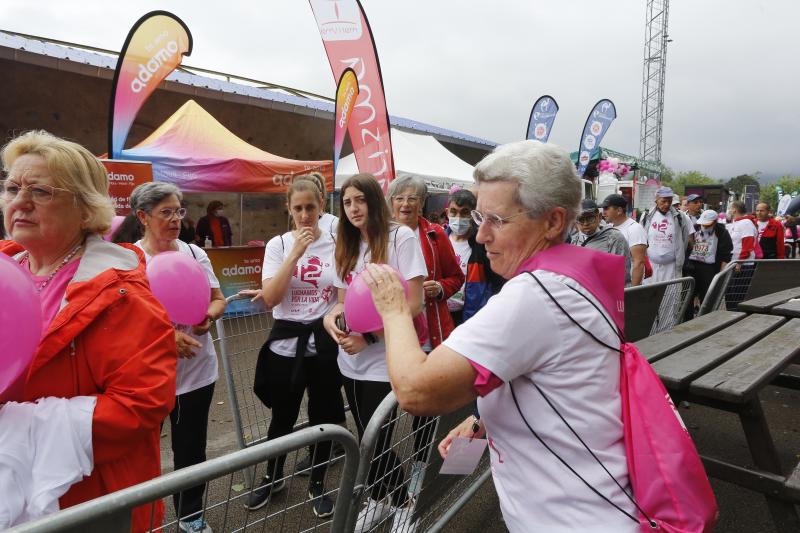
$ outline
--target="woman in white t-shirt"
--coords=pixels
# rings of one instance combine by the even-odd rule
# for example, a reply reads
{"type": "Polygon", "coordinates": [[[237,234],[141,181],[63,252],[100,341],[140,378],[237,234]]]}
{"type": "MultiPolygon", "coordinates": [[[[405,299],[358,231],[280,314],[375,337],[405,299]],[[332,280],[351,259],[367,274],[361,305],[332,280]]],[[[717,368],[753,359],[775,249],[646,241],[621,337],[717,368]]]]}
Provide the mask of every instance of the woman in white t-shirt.
{"type": "Polygon", "coordinates": [[[610,347],[619,346],[619,337],[610,324],[623,320],[617,309],[622,297],[622,278],[613,290],[598,270],[579,267],[586,259],[607,261],[595,251],[563,244],[581,199],[581,185],[567,151],[550,144],[526,140],[498,147],[475,167],[474,178],[479,185],[477,209],[472,214],[479,227],[477,239],[485,245],[493,270],[508,280],[500,292],[426,357],[417,345],[408,305],[398,295],[402,288],[395,275],[380,266],[368,265],[367,281],[386,330],[388,371],[401,408],[420,416],[449,413],[478,398],[480,420],[466,419],[439,447],[444,456],[454,436],[474,437],[488,433],[493,478],[507,528],[513,532],[639,532],[635,508],[627,495],[628,479],[621,412],[619,351],[601,346],[589,334],[610,347]],[[609,471],[605,472],[565,424],[566,420],[609,471]],[[555,453],[615,506],[608,503],[561,463],[555,453]],[[554,453],[533,436],[534,430],[554,453]],[[548,405],[545,395],[559,413],[548,405]]]}
{"type": "MultiPolygon", "coordinates": [[[[370,419],[380,403],[392,389],[387,370],[385,348],[382,331],[362,335],[342,329],[336,323],[338,315],[343,314],[346,291],[353,278],[362,272],[368,263],[388,264],[398,270],[408,283],[408,305],[416,316],[422,309],[423,280],[428,274],[419,244],[411,228],[390,223],[390,214],[380,186],[372,174],[358,174],[346,180],[341,187],[340,211],[346,215],[341,218],[337,236],[336,259],[338,302],[325,317],[325,327],[340,347],[338,360],[348,401],[361,439],[370,419]]],[[[404,483],[404,475],[401,463],[391,448],[392,425],[382,428],[368,476],[368,483],[372,488],[366,505],[359,515],[356,531],[368,530],[375,524],[386,519],[406,500],[406,490],[400,490],[404,483]]]]}
{"type": "Polygon", "coordinates": [[[325,212],[326,200],[325,178],[320,172],[312,172],[295,177],[293,181],[302,180],[306,180],[315,184],[322,198],[322,203],[319,208],[320,213],[318,223],[319,229],[335,236],[338,230],[339,218],[333,214],[325,212]]]}
{"type": "MultiPolygon", "coordinates": [[[[161,182],[150,182],[136,187],[131,195],[131,207],[141,226],[144,236],[134,244],[143,250],[147,261],[161,252],[177,251],[195,258],[202,266],[208,278],[211,289],[209,306],[204,321],[195,325],[174,325],[178,358],[176,377],[176,404],[170,415],[172,446],[175,470],[203,462],[206,458],[208,415],[218,374],[217,358],[209,330],[214,321],[223,315],[226,305],[220,286],[207,255],[201,248],[179,240],[182,219],[186,214],[186,209],[181,206],[182,194],[174,185],[161,182]]],[[[180,526],[182,530],[212,533],[202,514],[204,506],[204,483],[172,496],[176,512],[181,511],[180,526]]]]}
{"type": "MultiPolygon", "coordinates": [[[[273,238],[267,243],[262,271],[262,297],[275,319],[269,337],[260,351],[256,369],[254,392],[272,412],[267,438],[274,439],[291,433],[296,422],[304,394],[308,392],[308,412],[310,424],[342,424],[346,420],[341,392],[341,379],[337,363],[338,345],[323,328],[322,317],[335,305],[335,242],[332,233],[319,229],[318,222],[323,200],[320,190],[314,182],[299,175],[288,188],[286,205],[296,229],[273,238]]],[[[334,503],[325,495],[324,479],[331,448],[329,440],[312,449],[310,455],[313,460],[309,490],[313,511],[319,517],[328,517],[333,513],[334,503]]],[[[267,473],[260,485],[250,494],[246,506],[252,511],[267,504],[271,496],[285,488],[284,471],[285,456],[271,458],[267,464],[267,473]]]]}

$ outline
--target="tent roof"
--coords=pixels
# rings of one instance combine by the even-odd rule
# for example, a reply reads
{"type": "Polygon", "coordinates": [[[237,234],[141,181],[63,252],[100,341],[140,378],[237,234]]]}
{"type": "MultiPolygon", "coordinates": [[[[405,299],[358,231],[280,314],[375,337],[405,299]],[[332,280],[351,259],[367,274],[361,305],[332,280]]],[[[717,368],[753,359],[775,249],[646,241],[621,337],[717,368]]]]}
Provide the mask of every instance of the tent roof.
{"type": "Polygon", "coordinates": [[[173,183],[186,192],[286,192],[287,177],[316,170],[322,173],[331,186],[332,161],[298,161],[277,156],[249,144],[231,132],[193,100],[189,100],[150,135],[135,147],[122,151],[121,159],[153,162],[153,180],[173,183]]]}
{"type": "MultiPolygon", "coordinates": [[[[639,168],[640,172],[647,172],[658,175],[663,171],[663,167],[659,162],[645,160],[641,158],[612,150],[602,146],[596,146],[590,153],[590,161],[606,159],[613,157],[628,165],[637,164],[639,168]]],[[[570,159],[577,164],[579,151],[570,152],[570,159]]]]}
{"type": "MultiPolygon", "coordinates": [[[[433,136],[406,132],[392,128],[391,135],[394,160],[397,178],[406,175],[415,175],[424,179],[429,187],[440,190],[446,190],[456,184],[464,186],[474,183],[472,176],[474,167],[465,162],[443,146],[433,136]]],[[[338,190],[346,178],[358,173],[358,169],[354,153],[340,160],[336,176],[336,187],[338,190]]]]}

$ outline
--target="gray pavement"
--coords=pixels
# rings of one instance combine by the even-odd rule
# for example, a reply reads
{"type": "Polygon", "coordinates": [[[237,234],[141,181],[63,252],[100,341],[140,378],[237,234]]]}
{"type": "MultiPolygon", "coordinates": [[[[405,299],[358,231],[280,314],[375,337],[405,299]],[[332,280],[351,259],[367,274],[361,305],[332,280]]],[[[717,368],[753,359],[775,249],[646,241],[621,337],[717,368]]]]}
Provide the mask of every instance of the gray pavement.
{"type": "MultiPolygon", "coordinates": [[[[264,510],[247,513],[241,504],[246,494],[240,475],[213,482],[210,486],[208,502],[224,501],[228,494],[239,499],[233,505],[209,512],[209,521],[216,531],[326,531],[325,522],[313,516],[308,505],[303,503],[308,477],[296,477],[289,481],[289,489],[282,493],[264,510]],[[293,507],[288,513],[277,513],[283,507],[293,507]]],[[[753,466],[740,424],[735,415],[692,405],[680,408],[680,412],[700,451],[743,466],[753,466]]],[[[800,462],[800,392],[769,386],[762,394],[761,398],[784,469],[788,472],[800,462]]],[[[770,533],[775,531],[763,496],[724,482],[711,480],[720,508],[720,521],[716,531],[720,533],[758,532],[770,533]]],[[[499,509],[497,497],[492,482],[488,481],[450,523],[445,530],[449,532],[481,533],[506,531],[499,509]]],[[[218,457],[236,450],[236,439],[224,379],[217,382],[209,423],[208,458],[218,457]]],[[[162,471],[171,471],[172,465],[168,423],[162,433],[162,471]]],[[[329,487],[335,487],[341,467],[333,466],[329,472],[329,487]]],[[[287,472],[291,472],[297,454],[292,454],[287,461],[287,472]]],[[[171,501],[166,505],[171,515],[171,501]]],[[[533,524],[530,531],[538,531],[533,524]]]]}

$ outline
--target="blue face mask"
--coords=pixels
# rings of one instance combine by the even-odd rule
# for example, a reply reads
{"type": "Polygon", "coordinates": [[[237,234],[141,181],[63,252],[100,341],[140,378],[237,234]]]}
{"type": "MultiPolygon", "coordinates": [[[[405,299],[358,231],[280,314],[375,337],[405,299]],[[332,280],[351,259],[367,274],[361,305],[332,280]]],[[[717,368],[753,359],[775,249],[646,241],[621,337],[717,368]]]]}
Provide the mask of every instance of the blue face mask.
{"type": "Polygon", "coordinates": [[[466,235],[469,231],[471,227],[471,223],[469,218],[455,217],[448,217],[448,225],[452,232],[457,235],[460,236],[466,235]]]}

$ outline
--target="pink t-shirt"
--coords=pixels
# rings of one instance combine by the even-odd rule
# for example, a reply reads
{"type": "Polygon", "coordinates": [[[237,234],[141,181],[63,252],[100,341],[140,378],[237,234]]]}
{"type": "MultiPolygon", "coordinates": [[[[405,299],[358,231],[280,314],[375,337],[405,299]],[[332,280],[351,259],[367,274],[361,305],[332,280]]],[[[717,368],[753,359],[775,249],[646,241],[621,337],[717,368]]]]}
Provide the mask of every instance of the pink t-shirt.
{"type": "MultiPolygon", "coordinates": [[[[44,335],[58,312],[66,291],[67,286],[74,276],[80,263],[80,258],[71,261],[59,270],[53,278],[44,288],[39,294],[41,303],[42,313],[42,334],[44,335]]],[[[30,274],[32,280],[37,288],[46,280],[48,276],[37,276],[30,274]]],[[[27,267],[24,269],[29,272],[27,267]]]]}

